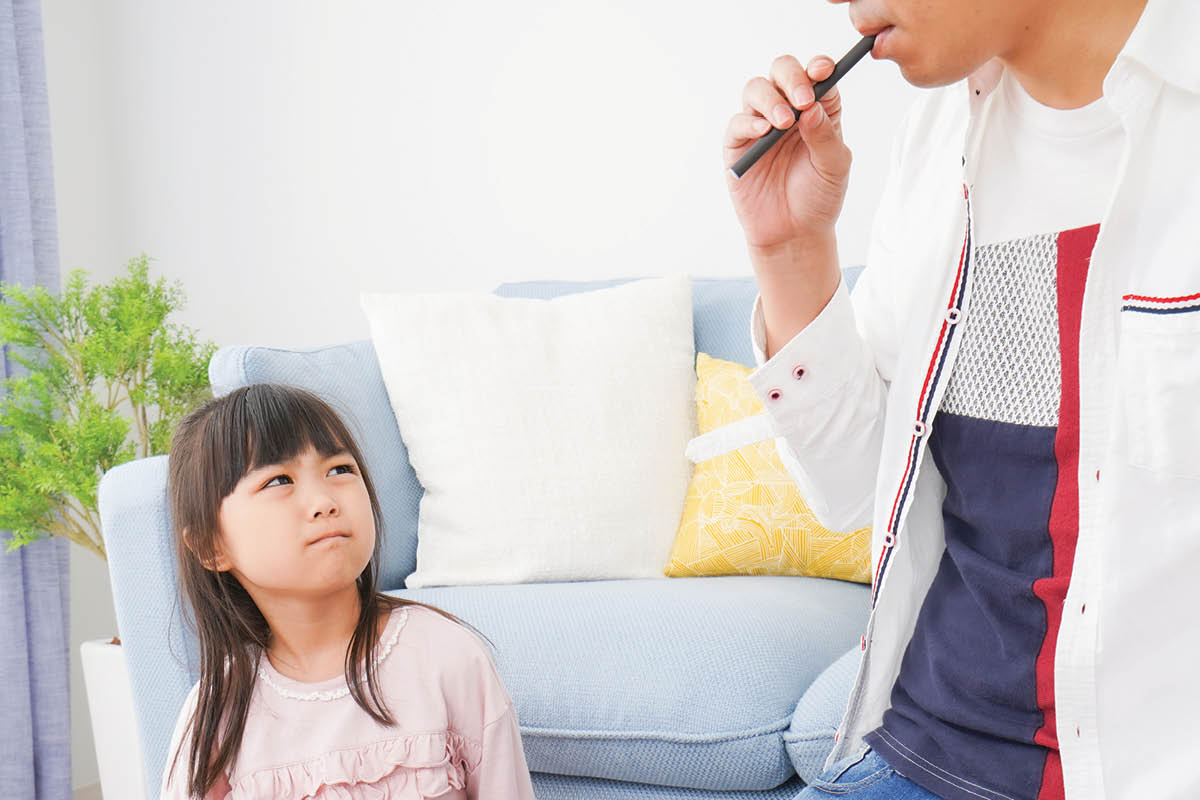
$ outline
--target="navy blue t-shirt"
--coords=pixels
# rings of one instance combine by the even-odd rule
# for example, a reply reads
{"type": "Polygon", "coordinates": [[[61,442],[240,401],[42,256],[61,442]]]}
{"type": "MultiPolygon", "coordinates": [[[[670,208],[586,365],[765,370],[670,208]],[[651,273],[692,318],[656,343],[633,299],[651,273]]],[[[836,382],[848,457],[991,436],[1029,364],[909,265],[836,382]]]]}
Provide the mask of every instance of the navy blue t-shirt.
{"type": "Polygon", "coordinates": [[[1082,299],[1091,253],[1099,225],[1029,237],[980,247],[959,354],[930,434],[929,449],[948,489],[943,505],[946,549],[922,606],[881,726],[865,739],[898,772],[946,800],[993,798],[1036,800],[1063,797],[1054,704],[1054,651],[1072,566],[1078,528],[1079,334],[1082,299]]]}

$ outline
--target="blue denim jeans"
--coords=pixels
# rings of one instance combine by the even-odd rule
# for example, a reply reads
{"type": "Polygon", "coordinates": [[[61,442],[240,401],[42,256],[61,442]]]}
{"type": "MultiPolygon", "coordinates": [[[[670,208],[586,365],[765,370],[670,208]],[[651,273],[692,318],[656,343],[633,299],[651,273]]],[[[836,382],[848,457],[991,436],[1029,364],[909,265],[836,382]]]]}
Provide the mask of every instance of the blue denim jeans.
{"type": "Polygon", "coordinates": [[[854,800],[938,800],[937,796],[905,778],[888,765],[874,750],[869,750],[860,758],[854,757],[841,761],[812,782],[792,800],[825,800],[829,798],[850,798],[854,800]]]}

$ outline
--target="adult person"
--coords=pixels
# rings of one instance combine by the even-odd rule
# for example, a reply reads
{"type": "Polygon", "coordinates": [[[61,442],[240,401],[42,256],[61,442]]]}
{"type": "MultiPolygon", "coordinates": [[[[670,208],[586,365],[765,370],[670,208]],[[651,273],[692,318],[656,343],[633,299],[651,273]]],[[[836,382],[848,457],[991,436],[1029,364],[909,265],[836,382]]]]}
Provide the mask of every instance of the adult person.
{"type": "Polygon", "coordinates": [[[799,798],[1174,798],[1200,798],[1200,681],[1200,634],[1192,588],[1200,554],[1200,52],[1200,3],[1179,0],[849,0],[849,18],[861,34],[878,34],[872,55],[893,61],[923,94],[897,132],[892,164],[871,233],[866,267],[852,296],[841,281],[834,230],[851,170],[836,89],[814,104],[812,84],[832,73],[832,60],[779,57],[768,76],[751,79],[725,133],[723,162],[730,167],[769,126],[794,127],[740,179],[726,174],[760,288],[750,325],[759,367],[749,377],[794,462],[793,473],[821,521],[835,530],[873,525],[872,611],[862,643],[862,662],[826,773],[799,798]]]}

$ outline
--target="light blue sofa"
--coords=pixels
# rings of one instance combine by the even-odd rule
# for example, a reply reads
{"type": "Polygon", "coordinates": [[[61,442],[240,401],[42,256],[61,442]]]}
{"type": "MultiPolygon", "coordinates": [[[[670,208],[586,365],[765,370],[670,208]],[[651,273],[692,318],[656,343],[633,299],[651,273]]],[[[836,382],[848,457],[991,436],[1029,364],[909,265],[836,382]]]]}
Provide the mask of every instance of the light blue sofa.
{"type": "MultiPolygon", "coordinates": [[[[515,703],[538,800],[791,798],[819,771],[829,750],[857,665],[858,644],[869,606],[867,586],[805,577],[725,577],[404,589],[404,580],[414,569],[420,488],[390,407],[370,340],[305,351],[229,346],[218,351],[210,363],[210,378],[217,395],[251,382],[278,381],[313,389],[340,410],[358,438],[379,493],[384,519],[383,589],[437,605],[473,623],[496,644],[495,660],[515,703]]],[[[149,798],[156,798],[172,729],[184,697],[198,676],[195,640],[182,615],[173,560],[166,490],[165,455],[123,464],[103,476],[98,495],[120,635],[125,648],[139,724],[149,798]]],[[[752,278],[693,279],[695,348],[718,358],[753,364],[747,321],[757,286],[752,278]]],[[[496,294],[542,298],[616,285],[619,281],[504,283],[496,294]]]]}

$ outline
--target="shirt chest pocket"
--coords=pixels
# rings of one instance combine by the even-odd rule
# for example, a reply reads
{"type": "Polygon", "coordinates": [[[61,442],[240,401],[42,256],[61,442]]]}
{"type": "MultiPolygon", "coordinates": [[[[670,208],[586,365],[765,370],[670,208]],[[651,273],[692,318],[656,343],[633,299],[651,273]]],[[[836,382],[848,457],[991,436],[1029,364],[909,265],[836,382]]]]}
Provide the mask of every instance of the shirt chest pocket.
{"type": "Polygon", "coordinates": [[[1189,305],[1187,298],[1168,303],[1156,298],[1127,301],[1121,315],[1119,370],[1125,407],[1123,412],[1128,434],[1130,465],[1173,476],[1200,479],[1200,295],[1194,295],[1189,305]]]}

